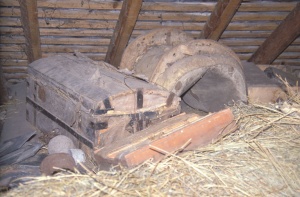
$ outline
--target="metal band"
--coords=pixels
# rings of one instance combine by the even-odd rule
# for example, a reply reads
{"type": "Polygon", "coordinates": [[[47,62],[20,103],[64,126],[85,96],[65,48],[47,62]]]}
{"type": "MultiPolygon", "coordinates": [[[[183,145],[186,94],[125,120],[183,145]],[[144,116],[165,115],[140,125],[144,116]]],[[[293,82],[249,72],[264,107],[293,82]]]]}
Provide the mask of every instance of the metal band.
{"type": "Polygon", "coordinates": [[[143,93],[142,89],[138,89],[137,94],[137,109],[139,109],[143,108],[143,93]]]}
{"type": "Polygon", "coordinates": [[[93,142],[92,142],[88,139],[79,134],[74,130],[70,127],[64,122],[61,120],[57,118],[52,114],[33,101],[30,98],[26,97],[26,102],[30,104],[37,110],[46,116],[54,122],[56,123],[71,134],[81,142],[88,146],[89,148],[93,149],[93,142]]]}
{"type": "Polygon", "coordinates": [[[112,108],[109,98],[106,98],[103,102],[106,109],[112,109],[112,108]]]}

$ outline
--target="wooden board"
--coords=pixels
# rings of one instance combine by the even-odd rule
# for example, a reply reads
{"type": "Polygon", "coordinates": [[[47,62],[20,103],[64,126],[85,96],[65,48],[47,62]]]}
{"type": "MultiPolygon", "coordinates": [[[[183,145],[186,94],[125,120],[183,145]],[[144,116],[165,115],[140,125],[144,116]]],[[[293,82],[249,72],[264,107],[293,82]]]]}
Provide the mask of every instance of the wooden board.
{"type": "Polygon", "coordinates": [[[100,150],[95,150],[95,156],[98,163],[102,168],[105,164],[112,165],[121,164],[127,167],[134,167],[150,159],[155,162],[171,154],[187,150],[192,150],[204,146],[217,140],[221,137],[235,130],[235,123],[233,119],[233,115],[229,108],[217,113],[202,117],[195,114],[183,114],[176,116],[161,123],[162,124],[155,125],[144,130],[137,134],[118,141],[100,150]]]}
{"type": "MultiPolygon", "coordinates": [[[[117,20],[120,13],[120,11],[95,10],[83,9],[72,9],[74,10],[66,9],[50,9],[38,8],[38,17],[50,20],[51,19],[59,19],[63,18],[68,19],[80,19],[111,20],[117,20]]],[[[208,12],[159,12],[141,11],[138,17],[138,21],[145,21],[149,20],[154,21],[180,21],[201,22],[205,22],[209,19],[208,12]]],[[[270,12],[257,14],[249,12],[240,12],[235,15],[232,19],[232,21],[281,21],[287,16],[288,12],[270,12]]],[[[9,8],[0,8],[0,12],[1,16],[10,17],[20,17],[21,13],[19,8],[17,7],[13,9],[9,8]]]]}

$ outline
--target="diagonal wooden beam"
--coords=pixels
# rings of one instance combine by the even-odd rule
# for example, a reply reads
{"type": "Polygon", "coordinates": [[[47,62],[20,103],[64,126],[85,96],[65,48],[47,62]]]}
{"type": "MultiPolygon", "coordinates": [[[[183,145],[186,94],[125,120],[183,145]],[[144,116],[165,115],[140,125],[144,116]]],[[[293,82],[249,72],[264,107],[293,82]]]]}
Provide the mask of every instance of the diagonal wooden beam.
{"type": "Polygon", "coordinates": [[[25,52],[27,56],[28,60],[29,64],[30,63],[42,57],[41,48],[40,33],[39,29],[38,16],[37,4],[37,0],[19,0],[20,7],[21,11],[21,20],[25,37],[26,43],[25,52]]]}
{"type": "Polygon", "coordinates": [[[114,30],[106,56],[105,61],[117,67],[119,66],[122,56],[123,53],[132,33],[142,5],[142,0],[124,0],[117,24],[114,30]]]}
{"type": "Polygon", "coordinates": [[[295,7],[281,23],[271,34],[263,43],[251,57],[248,61],[253,62],[257,64],[270,64],[289,46],[300,34],[300,3],[297,3],[295,7]]]}
{"type": "Polygon", "coordinates": [[[200,38],[204,39],[208,39],[219,40],[220,37],[231,21],[231,20],[235,14],[239,7],[242,1],[243,0],[219,0],[216,5],[209,18],[204,27],[204,28],[201,33],[200,38]]]}

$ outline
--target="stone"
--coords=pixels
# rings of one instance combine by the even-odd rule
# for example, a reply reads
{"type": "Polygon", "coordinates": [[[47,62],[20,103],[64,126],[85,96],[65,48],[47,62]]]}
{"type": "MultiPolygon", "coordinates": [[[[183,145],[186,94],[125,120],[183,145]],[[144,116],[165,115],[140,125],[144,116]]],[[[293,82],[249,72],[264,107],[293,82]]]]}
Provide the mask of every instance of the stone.
{"type": "Polygon", "coordinates": [[[72,156],[76,163],[76,164],[80,163],[84,163],[86,159],[85,153],[80,149],[70,149],[69,152],[71,156],[72,156]]]}
{"type": "Polygon", "coordinates": [[[48,146],[48,152],[49,154],[60,153],[69,153],[69,150],[75,148],[75,146],[72,140],[66,136],[62,135],[58,135],[50,140],[48,146]]]}

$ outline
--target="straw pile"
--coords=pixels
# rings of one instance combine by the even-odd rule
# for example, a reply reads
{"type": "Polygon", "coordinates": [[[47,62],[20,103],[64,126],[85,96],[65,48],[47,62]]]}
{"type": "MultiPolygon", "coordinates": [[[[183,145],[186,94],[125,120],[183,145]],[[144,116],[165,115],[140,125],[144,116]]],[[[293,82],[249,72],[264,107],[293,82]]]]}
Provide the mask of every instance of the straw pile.
{"type": "Polygon", "coordinates": [[[168,155],[160,162],[156,163],[149,161],[133,169],[127,169],[92,172],[85,174],[66,172],[57,174],[51,177],[44,176],[29,179],[26,183],[5,193],[5,196],[102,196],[271,196],[300,196],[300,96],[290,92],[291,97],[289,102],[275,105],[243,104],[237,104],[232,107],[240,129],[231,133],[215,143],[195,151],[168,155]]]}

